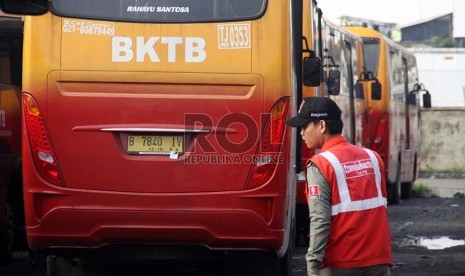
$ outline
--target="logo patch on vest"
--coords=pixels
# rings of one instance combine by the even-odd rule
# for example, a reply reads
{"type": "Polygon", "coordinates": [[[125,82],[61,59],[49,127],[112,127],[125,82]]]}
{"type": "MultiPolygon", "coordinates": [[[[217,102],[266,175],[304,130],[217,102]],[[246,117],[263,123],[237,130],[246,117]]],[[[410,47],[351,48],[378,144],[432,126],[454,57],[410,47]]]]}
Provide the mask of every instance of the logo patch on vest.
{"type": "Polygon", "coordinates": [[[309,185],[308,188],[308,195],[309,199],[318,199],[320,198],[319,187],[318,185],[309,185]]]}
{"type": "Polygon", "coordinates": [[[369,175],[374,174],[374,166],[371,160],[369,159],[363,159],[365,160],[360,160],[349,162],[343,163],[341,164],[344,170],[347,179],[369,175]]]}

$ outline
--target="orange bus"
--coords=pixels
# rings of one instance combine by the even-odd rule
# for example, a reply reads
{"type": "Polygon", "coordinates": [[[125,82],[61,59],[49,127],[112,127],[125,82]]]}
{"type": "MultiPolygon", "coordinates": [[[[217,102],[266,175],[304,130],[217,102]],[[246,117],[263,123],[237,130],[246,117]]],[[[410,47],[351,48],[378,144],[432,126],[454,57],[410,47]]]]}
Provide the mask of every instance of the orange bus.
{"type": "MultiPolygon", "coordinates": [[[[258,251],[267,259],[258,270],[265,275],[290,275],[295,219],[296,178],[295,169],[298,159],[298,132],[285,127],[285,120],[295,114],[304,90],[308,96],[320,82],[320,60],[313,49],[314,2],[295,0],[176,0],[147,0],[142,6],[139,1],[41,0],[35,1],[1,0],[4,12],[34,15],[25,17],[22,100],[23,104],[23,177],[27,238],[30,247],[46,255],[49,275],[67,275],[92,270],[83,259],[90,258],[92,252],[103,252],[108,248],[123,255],[130,251],[138,254],[162,252],[169,258],[169,246],[189,252],[223,252],[258,251]]],[[[243,262],[246,267],[258,264],[243,262]]]]}
{"type": "MultiPolygon", "coordinates": [[[[367,130],[366,123],[366,102],[364,98],[364,86],[360,79],[363,71],[363,43],[361,38],[345,29],[330,22],[322,16],[322,12],[316,8],[314,18],[316,19],[315,30],[314,48],[318,54],[317,55],[322,58],[322,83],[316,92],[304,90],[304,97],[310,96],[314,93],[319,96],[329,96],[336,102],[341,109],[342,113],[342,120],[344,124],[343,135],[350,143],[362,146],[367,146],[366,134],[367,130]],[[333,74],[338,74],[340,83],[336,86],[328,82],[333,74]]],[[[299,176],[297,198],[297,228],[299,231],[297,238],[304,237],[304,241],[308,242],[309,224],[307,200],[305,197],[305,169],[306,161],[315,153],[310,151],[302,144],[301,169],[299,176]]]]}
{"type": "Polygon", "coordinates": [[[338,105],[341,109],[344,126],[342,135],[351,143],[360,146],[365,146],[367,141],[363,138],[366,130],[366,102],[360,77],[364,69],[363,43],[361,38],[334,24],[324,19],[322,25],[324,34],[323,39],[323,54],[324,62],[323,67],[330,71],[335,67],[340,73],[341,82],[339,91],[336,93],[328,90],[319,92],[323,95],[328,94],[338,105]]]}
{"type": "MultiPolygon", "coordinates": [[[[420,135],[419,128],[419,101],[418,96],[422,93],[418,81],[418,73],[416,61],[414,54],[398,44],[390,40],[375,30],[361,27],[345,27],[349,31],[363,38],[364,50],[365,71],[363,79],[368,83],[365,90],[368,109],[368,134],[367,138],[369,147],[379,153],[385,164],[387,181],[388,199],[391,203],[398,203],[402,197],[406,198],[410,197],[412,185],[418,174],[419,166],[420,135]]],[[[430,94],[424,94],[424,107],[430,107],[430,94]]]]}
{"type": "Polygon", "coordinates": [[[21,182],[21,73],[22,51],[22,22],[21,18],[15,17],[7,17],[0,13],[0,262],[7,260],[11,254],[14,247],[24,234],[21,230],[24,223],[21,182]]]}

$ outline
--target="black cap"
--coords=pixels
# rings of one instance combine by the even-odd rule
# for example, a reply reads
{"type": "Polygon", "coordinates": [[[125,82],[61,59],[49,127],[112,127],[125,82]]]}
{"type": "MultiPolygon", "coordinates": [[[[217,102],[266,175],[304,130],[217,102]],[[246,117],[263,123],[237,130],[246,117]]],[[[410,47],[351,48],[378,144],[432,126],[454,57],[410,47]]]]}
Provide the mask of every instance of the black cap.
{"type": "Polygon", "coordinates": [[[294,117],[286,121],[286,124],[293,127],[301,127],[305,126],[308,122],[316,120],[320,120],[341,119],[341,111],[337,105],[334,101],[327,97],[310,97],[304,99],[301,104],[298,112],[297,116],[294,117]]]}

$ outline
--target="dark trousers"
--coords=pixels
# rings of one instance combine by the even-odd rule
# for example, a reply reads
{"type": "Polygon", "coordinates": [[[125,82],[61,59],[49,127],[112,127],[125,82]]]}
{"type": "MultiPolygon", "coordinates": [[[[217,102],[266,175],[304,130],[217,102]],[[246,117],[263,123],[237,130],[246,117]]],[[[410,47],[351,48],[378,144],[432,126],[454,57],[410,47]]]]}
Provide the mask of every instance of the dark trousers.
{"type": "Polygon", "coordinates": [[[325,268],[321,271],[320,276],[390,276],[390,267],[387,265],[378,265],[376,266],[372,266],[359,268],[347,269],[343,269],[325,268]]]}

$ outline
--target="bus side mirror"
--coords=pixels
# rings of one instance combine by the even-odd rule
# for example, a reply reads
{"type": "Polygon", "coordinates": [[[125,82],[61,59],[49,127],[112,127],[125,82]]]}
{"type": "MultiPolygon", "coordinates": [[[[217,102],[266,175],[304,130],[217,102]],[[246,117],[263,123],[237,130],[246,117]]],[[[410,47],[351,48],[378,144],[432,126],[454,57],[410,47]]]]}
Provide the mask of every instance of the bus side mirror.
{"type": "Polygon", "coordinates": [[[41,15],[47,13],[48,9],[48,0],[0,0],[0,7],[2,11],[8,14],[29,15],[41,15]]]}
{"type": "Polygon", "coordinates": [[[423,107],[426,108],[431,108],[431,95],[427,90],[423,90],[425,91],[425,94],[423,94],[423,107]]]}
{"type": "Polygon", "coordinates": [[[371,99],[374,100],[381,100],[382,93],[381,92],[381,83],[376,79],[374,80],[376,81],[371,84],[371,99]]]}
{"type": "Polygon", "coordinates": [[[355,98],[360,99],[364,99],[364,88],[363,83],[362,83],[359,81],[358,80],[355,86],[355,98]]]}
{"type": "Polygon", "coordinates": [[[340,71],[338,70],[330,70],[329,73],[327,81],[328,90],[328,94],[331,95],[339,95],[340,93],[340,71]]]}
{"type": "Polygon", "coordinates": [[[318,57],[306,57],[305,59],[304,57],[303,68],[303,82],[305,86],[308,86],[317,87],[320,85],[321,81],[321,59],[318,57]]]}

